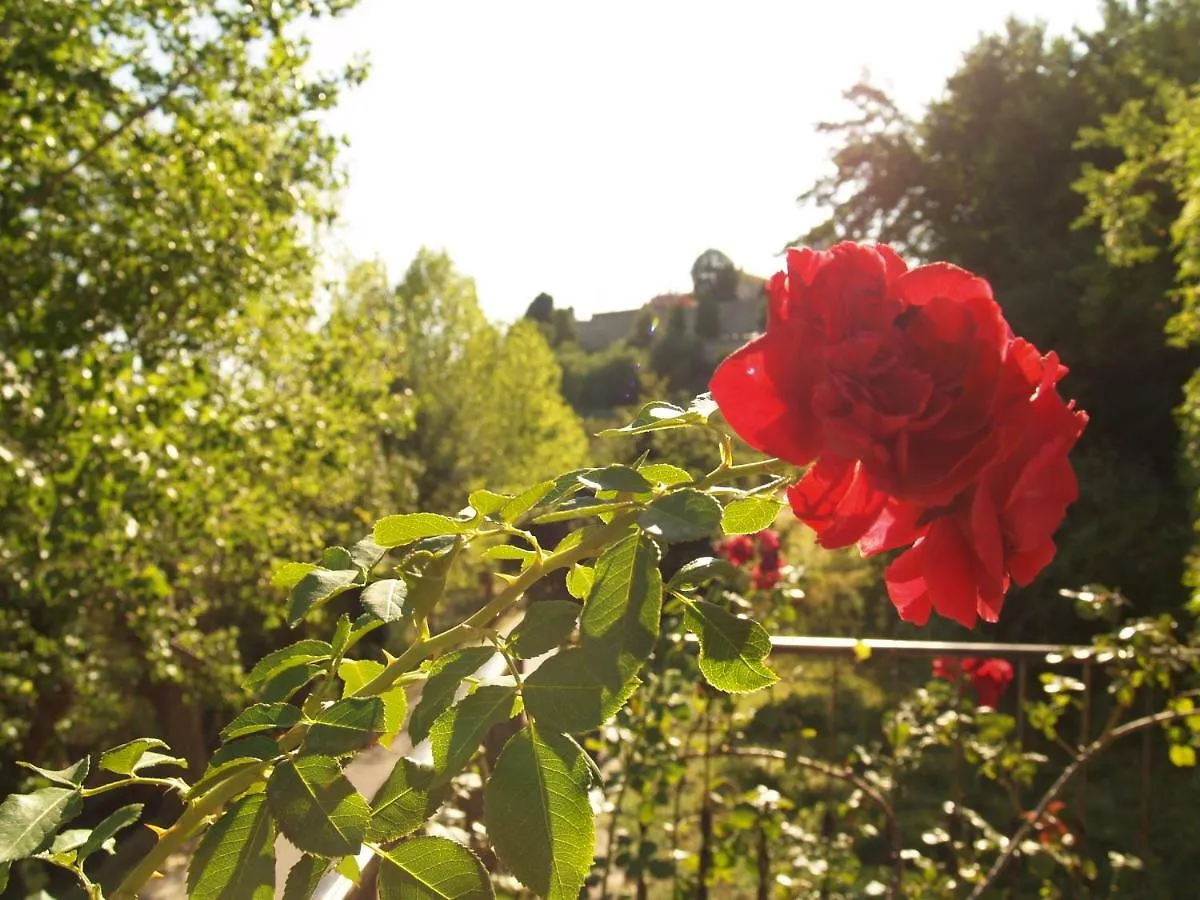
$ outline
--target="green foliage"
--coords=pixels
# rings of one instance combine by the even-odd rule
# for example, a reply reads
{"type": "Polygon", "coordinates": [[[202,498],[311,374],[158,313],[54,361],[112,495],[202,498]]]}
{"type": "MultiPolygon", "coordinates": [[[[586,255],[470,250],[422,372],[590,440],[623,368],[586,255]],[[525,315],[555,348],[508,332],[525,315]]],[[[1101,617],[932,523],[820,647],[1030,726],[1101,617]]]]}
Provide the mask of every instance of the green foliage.
{"type": "Polygon", "coordinates": [[[370,808],[345,777],[334,759],[326,756],[299,756],[277,766],[266,784],[266,795],[271,813],[281,833],[301,851],[324,857],[338,857],[357,852],[365,836],[370,819],[370,808]]]}
{"type": "Polygon", "coordinates": [[[384,843],[403,838],[415,831],[431,817],[444,800],[449,788],[449,780],[442,780],[439,786],[433,786],[436,775],[435,769],[422,766],[404,757],[398,761],[371,802],[371,819],[367,834],[367,840],[384,843]]]}
{"type": "Polygon", "coordinates": [[[200,900],[267,900],[274,897],[275,877],[275,860],[274,849],[275,827],[264,794],[254,794],[243,798],[231,806],[211,828],[206,831],[188,867],[188,897],[200,900]]]}
{"type": "Polygon", "coordinates": [[[529,728],[516,734],[505,747],[488,782],[485,794],[485,823],[498,856],[520,881],[545,900],[575,900],[593,861],[594,818],[586,796],[593,776],[581,749],[569,738],[529,728]]]}
{"type": "Polygon", "coordinates": [[[711,686],[728,693],[741,693],[758,690],[769,686],[778,680],[778,676],[762,663],[770,651],[770,638],[762,626],[751,620],[736,617],[720,607],[705,600],[687,601],[684,622],[687,629],[699,638],[701,650],[699,661],[700,671],[711,686]]]}
{"type": "Polygon", "coordinates": [[[384,855],[380,872],[379,893],[381,900],[486,900],[495,896],[487,873],[479,859],[466,848],[448,839],[437,837],[418,837],[404,843],[384,855]]]}

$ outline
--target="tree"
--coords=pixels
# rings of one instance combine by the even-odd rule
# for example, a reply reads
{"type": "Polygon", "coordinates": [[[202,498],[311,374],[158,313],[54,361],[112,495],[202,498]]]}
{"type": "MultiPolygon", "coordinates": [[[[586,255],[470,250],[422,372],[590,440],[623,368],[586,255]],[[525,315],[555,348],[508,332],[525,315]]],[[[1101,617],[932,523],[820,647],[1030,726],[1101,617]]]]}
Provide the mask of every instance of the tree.
{"type": "Polygon", "coordinates": [[[0,625],[11,638],[0,662],[2,753],[59,757],[65,745],[107,740],[158,721],[178,751],[196,765],[206,756],[204,716],[239,692],[239,626],[263,595],[271,559],[304,552],[336,535],[312,532],[314,513],[345,535],[362,456],[349,439],[369,410],[346,411],[336,390],[301,371],[320,350],[305,327],[311,316],[312,231],[332,216],[337,141],[317,121],[361,70],[316,77],[308,71],[306,43],[294,36],[306,18],[336,14],[351,4],[294,0],[270,4],[131,2],[68,4],[14,0],[0,15],[0,156],[8,162],[0,193],[0,415],[6,424],[0,442],[0,625]]]}
{"type": "Polygon", "coordinates": [[[532,300],[523,318],[536,322],[547,342],[553,349],[565,343],[578,341],[573,308],[556,309],[553,297],[543,292],[532,300]]]}
{"type": "Polygon", "coordinates": [[[386,288],[386,276],[379,267],[360,268],[349,282],[348,292],[334,313],[335,319],[367,308],[390,339],[378,362],[410,396],[415,410],[415,428],[398,441],[396,449],[412,466],[416,490],[411,502],[423,509],[454,513],[461,504],[463,492],[484,486],[496,490],[515,487],[582,463],[588,445],[580,423],[561,396],[562,371],[536,323],[521,321],[505,332],[487,321],[478,303],[473,282],[457,273],[447,255],[422,249],[395,288],[386,288]],[[533,446],[537,452],[514,453],[516,446],[533,446]]]}
{"type": "MultiPolygon", "coordinates": [[[[1140,53],[1142,72],[1198,68],[1200,61],[1192,51],[1200,37],[1195,0],[1166,0],[1156,3],[1105,3],[1105,26],[1077,41],[1049,40],[1041,26],[1010,22],[1004,33],[983,38],[947,83],[945,95],[914,121],[904,116],[881,91],[861,84],[848,93],[860,116],[822,127],[840,139],[832,171],[800,199],[830,210],[828,218],[802,240],[819,245],[847,237],[887,241],[915,259],[946,259],[987,276],[1015,330],[1043,347],[1055,347],[1071,368],[1070,391],[1093,416],[1081,448],[1082,498],[1072,515],[1076,522],[1099,515],[1105,546],[1065,547],[1046,585],[1091,579],[1139,587],[1139,595],[1157,609],[1178,603],[1178,564],[1187,540],[1188,512],[1176,483],[1177,430],[1172,415],[1183,384],[1200,355],[1163,346],[1162,330],[1171,313],[1163,298],[1173,276],[1169,266],[1148,267],[1135,274],[1115,268],[1097,254],[1098,229],[1076,226],[1085,204],[1072,186],[1086,162],[1102,163],[1111,152],[1077,144],[1079,132],[1145,89],[1132,59],[1140,53]]],[[[1029,604],[1024,628],[1045,629],[1048,606],[1029,604]]]]}

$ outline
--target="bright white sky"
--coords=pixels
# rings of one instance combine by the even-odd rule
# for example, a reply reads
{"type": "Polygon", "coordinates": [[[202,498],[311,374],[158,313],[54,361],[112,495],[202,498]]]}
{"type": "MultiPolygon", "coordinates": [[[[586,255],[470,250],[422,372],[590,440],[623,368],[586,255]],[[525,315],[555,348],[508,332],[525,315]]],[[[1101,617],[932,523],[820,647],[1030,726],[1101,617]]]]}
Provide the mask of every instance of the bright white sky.
{"type": "Polygon", "coordinates": [[[936,94],[980,33],[998,30],[1009,15],[1046,20],[1055,32],[1098,24],[1098,0],[726,0],[613,0],[604,4],[523,0],[364,0],[351,14],[313,30],[315,64],[328,69],[365,50],[373,65],[367,85],[347,94],[329,124],[351,140],[343,158],[350,176],[337,248],[354,259],[381,257],[397,280],[421,245],[446,249],[462,272],[475,278],[482,304],[491,318],[512,322],[541,290],[584,318],[597,311],[635,307],[661,292],[690,289],[690,264],[707,247],[719,248],[746,270],[767,276],[776,269],[778,248],[803,231],[809,218],[794,200],[827,164],[828,148],[813,124],[845,115],[841,93],[866,70],[908,110],[917,111],[936,94]]]}

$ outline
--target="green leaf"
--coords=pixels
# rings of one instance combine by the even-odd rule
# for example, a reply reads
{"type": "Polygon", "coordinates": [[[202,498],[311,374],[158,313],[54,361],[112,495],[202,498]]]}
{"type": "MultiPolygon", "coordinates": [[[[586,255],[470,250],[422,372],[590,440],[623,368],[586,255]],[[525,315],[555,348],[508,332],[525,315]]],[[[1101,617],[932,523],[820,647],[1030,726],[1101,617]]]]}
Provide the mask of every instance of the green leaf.
{"type": "Polygon", "coordinates": [[[280,754],[277,742],[269,736],[258,734],[231,741],[218,749],[211,757],[206,773],[211,770],[228,762],[239,759],[253,759],[265,761],[273,759],[280,754]]]}
{"type": "Polygon", "coordinates": [[[289,595],[289,605],[287,613],[287,621],[293,627],[299,623],[308,612],[338,595],[355,587],[362,575],[357,568],[336,570],[318,568],[305,575],[292,589],[289,595]]]}
{"type": "Polygon", "coordinates": [[[300,709],[288,703],[279,702],[270,704],[261,703],[252,705],[236,716],[220,733],[223,742],[264,731],[290,728],[300,722],[303,717],[300,709]]]}
{"type": "Polygon", "coordinates": [[[0,806],[0,864],[26,858],[37,852],[44,842],[64,824],[78,815],[82,806],[80,790],[60,787],[48,787],[29,794],[14,794],[7,797],[0,806]]]}
{"type": "Polygon", "coordinates": [[[502,751],[484,791],[484,818],[490,840],[501,861],[527,887],[545,900],[576,900],[594,859],[594,816],[588,796],[592,772],[575,742],[564,737],[531,727],[513,736],[502,751]]]}
{"type": "Polygon", "coordinates": [[[594,568],[581,564],[576,564],[571,567],[566,577],[566,586],[568,591],[572,596],[581,601],[585,600],[594,582],[594,568]]]}
{"type": "Polygon", "coordinates": [[[442,515],[430,513],[414,513],[408,514],[387,516],[374,525],[373,540],[379,547],[389,548],[409,544],[421,539],[434,536],[460,534],[471,530],[469,523],[442,515]]]}
{"type": "Polygon", "coordinates": [[[639,473],[649,480],[661,485],[669,487],[693,481],[691,474],[682,468],[667,463],[655,463],[643,466],[638,469],[639,473]]]}
{"type": "Polygon", "coordinates": [[[270,582],[273,587],[291,589],[306,575],[315,570],[319,567],[311,563],[293,562],[288,562],[281,567],[273,574],[270,582]]]}
{"type": "Polygon", "coordinates": [[[525,564],[536,556],[535,551],[518,547],[508,544],[501,544],[490,547],[482,554],[484,558],[508,560],[518,560],[525,564]]]}
{"type": "Polygon", "coordinates": [[[751,620],[737,617],[715,604],[701,599],[687,602],[684,620],[685,627],[698,636],[700,643],[700,671],[713,687],[728,693],[745,693],[766,687],[778,681],[778,676],[762,663],[771,650],[769,635],[759,624],[751,620]]]}
{"type": "MultiPolygon", "coordinates": [[[[397,685],[378,695],[384,706],[383,730],[379,741],[385,746],[389,746],[402,725],[407,707],[407,694],[403,685],[397,685]]],[[[384,665],[375,661],[364,660],[360,661],[345,661],[339,669],[339,674],[345,685],[343,692],[343,698],[353,696],[364,686],[384,671],[384,665]]]]}
{"type": "Polygon", "coordinates": [[[667,586],[670,591],[694,591],[714,580],[732,581],[739,577],[741,571],[726,559],[710,557],[700,557],[685,564],[672,576],[667,586]]]}
{"type": "Polygon", "coordinates": [[[91,830],[87,838],[80,846],[76,855],[76,864],[81,864],[95,852],[102,849],[111,854],[114,850],[114,840],[117,833],[134,824],[139,820],[143,808],[143,804],[131,804],[120,808],[107,817],[91,830]]]}
{"type": "Polygon", "coordinates": [[[685,488],[653,500],[638,517],[638,523],[648,534],[668,542],[682,542],[706,539],[716,532],[721,522],[722,508],[715,498],[694,489],[685,488]]]}
{"type": "Polygon", "coordinates": [[[340,546],[333,546],[325,549],[322,556],[322,566],[327,569],[334,570],[349,570],[358,568],[348,550],[340,546]]]}
{"type": "Polygon", "coordinates": [[[463,679],[473,674],[489,661],[496,652],[495,647],[481,646],[451,651],[429,664],[428,669],[429,674],[421,694],[421,698],[411,715],[408,729],[411,742],[415,746],[427,737],[432,724],[451,703],[463,679]]]}
{"type": "Polygon", "coordinates": [[[6,890],[8,884],[11,863],[6,861],[7,862],[0,863],[0,895],[6,890]]]}
{"type": "Polygon", "coordinates": [[[762,497],[746,497],[731,501],[724,509],[721,516],[721,528],[726,535],[755,534],[772,526],[784,504],[770,498],[762,497]]]}
{"type": "Polygon", "coordinates": [[[382,855],[379,876],[379,900],[489,900],[495,896],[488,874],[479,859],[467,848],[446,838],[422,835],[406,842],[382,855]]]}
{"type": "Polygon", "coordinates": [[[592,656],[580,648],[569,648],[548,658],[524,681],[522,692],[527,714],[545,729],[570,733],[583,733],[595,730],[614,716],[641,683],[635,674],[626,676],[613,666],[603,670],[592,656]]]}
{"type": "Polygon", "coordinates": [[[368,536],[357,542],[350,550],[350,556],[354,565],[365,572],[369,572],[383,557],[388,549],[375,543],[372,537],[368,536]]]}
{"type": "Polygon", "coordinates": [[[611,491],[633,493],[646,493],[652,491],[652,485],[635,469],[621,465],[611,465],[601,468],[592,469],[578,475],[577,479],[582,485],[595,491],[611,491]]]}
{"type": "Polygon", "coordinates": [[[659,631],[662,596],[662,582],[658,567],[660,553],[656,543],[636,532],[606,550],[596,562],[594,582],[581,617],[581,646],[602,662],[613,658],[623,673],[622,682],[635,673],[652,650],[659,631]]]}
{"type": "Polygon", "coordinates": [[[329,659],[332,655],[332,646],[326,641],[308,639],[297,642],[266,655],[255,665],[247,676],[244,683],[246,688],[251,691],[256,691],[267,682],[287,669],[329,659]]]}
{"type": "Polygon", "coordinates": [[[652,401],[643,406],[638,412],[632,422],[619,428],[606,429],[598,433],[598,436],[609,436],[638,434],[660,429],[683,427],[699,423],[698,419],[688,417],[687,411],[675,405],[660,401],[652,401]]]}
{"type": "Polygon", "coordinates": [[[388,623],[402,619],[406,613],[404,603],[407,593],[407,585],[403,580],[394,578],[377,581],[367,586],[362,593],[361,600],[364,607],[383,622],[388,623]]]}
{"type": "Polygon", "coordinates": [[[376,843],[383,843],[399,839],[415,831],[437,811],[449,793],[450,785],[448,781],[442,781],[434,787],[435,770],[402,757],[393,768],[387,779],[376,793],[372,802],[372,817],[367,833],[367,840],[376,843]]]}
{"type": "Polygon", "coordinates": [[[483,489],[470,492],[468,499],[470,506],[482,516],[490,516],[502,510],[513,498],[508,495],[498,493],[483,489]]]}
{"type": "Polygon", "coordinates": [[[578,603],[562,600],[547,600],[531,603],[522,620],[509,636],[509,646],[514,653],[524,659],[534,658],[559,646],[569,638],[582,609],[578,603]]]}
{"type": "Polygon", "coordinates": [[[63,770],[48,770],[20,760],[17,764],[32,771],[54,783],[67,787],[81,787],[85,782],[90,770],[90,757],[85,757],[63,770]]]}
{"type": "Polygon", "coordinates": [[[314,717],[305,739],[305,746],[310,753],[339,756],[362,748],[384,730],[384,703],[379,697],[353,697],[338,701],[323,709],[314,717]]]}
{"type": "Polygon", "coordinates": [[[282,702],[289,699],[309,682],[318,676],[324,674],[327,669],[327,665],[323,663],[306,663],[299,666],[288,668],[270,679],[262,686],[258,692],[259,699],[266,703],[282,702]]]}
{"type": "Polygon", "coordinates": [[[516,686],[484,685],[442,713],[433,724],[430,731],[434,767],[441,779],[451,778],[466,766],[493,726],[513,718],[521,710],[516,686]]]}
{"type": "Polygon", "coordinates": [[[300,851],[328,857],[337,857],[358,852],[370,820],[370,808],[342,773],[336,760],[322,756],[302,756],[277,765],[268,782],[266,792],[269,806],[282,834],[300,851]]]}
{"type": "Polygon", "coordinates": [[[58,856],[62,856],[76,850],[83,845],[91,834],[93,830],[86,828],[68,829],[57,833],[49,850],[38,853],[35,858],[43,858],[48,859],[58,856]]]}
{"type": "Polygon", "coordinates": [[[99,768],[116,774],[131,775],[142,769],[155,765],[172,763],[186,766],[186,762],[161,754],[149,752],[158,748],[168,748],[164,741],[154,738],[139,738],[116,747],[102,753],[99,760],[99,768]]]}
{"type": "Polygon", "coordinates": [[[1172,764],[1178,767],[1194,767],[1196,764],[1196,752],[1192,747],[1184,745],[1176,745],[1170,746],[1169,753],[1169,757],[1172,764]]]}
{"type": "Polygon", "coordinates": [[[324,876],[330,865],[328,860],[307,854],[303,854],[300,859],[290,870],[286,880],[282,900],[310,900],[317,886],[324,876]]]}
{"type": "Polygon", "coordinates": [[[505,523],[512,524],[537,505],[555,486],[555,481],[544,481],[530,488],[507,502],[500,510],[500,517],[505,523]]]}
{"type": "Polygon", "coordinates": [[[189,900],[273,900],[275,880],[275,827],[268,809],[266,798],[261,794],[251,794],[235,802],[204,834],[188,866],[187,888],[189,900]]]}
{"type": "Polygon", "coordinates": [[[419,551],[407,558],[401,569],[401,573],[407,584],[407,597],[406,612],[420,619],[426,619],[443,596],[450,571],[459,553],[465,545],[463,538],[457,538],[435,552],[419,551]]]}

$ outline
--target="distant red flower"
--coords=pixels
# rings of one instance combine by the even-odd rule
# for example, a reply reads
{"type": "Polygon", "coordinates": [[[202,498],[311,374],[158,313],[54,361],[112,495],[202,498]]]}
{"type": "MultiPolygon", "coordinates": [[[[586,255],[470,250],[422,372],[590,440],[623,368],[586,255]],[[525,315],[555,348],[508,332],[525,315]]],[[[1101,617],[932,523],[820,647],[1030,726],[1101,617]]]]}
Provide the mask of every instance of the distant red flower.
{"type": "Polygon", "coordinates": [[[1013,680],[1013,667],[1006,659],[992,658],[979,663],[970,674],[972,684],[976,691],[979,705],[994,708],[998,705],[999,701],[1013,680]]]}
{"type": "Polygon", "coordinates": [[[718,544],[718,553],[735,565],[739,566],[744,565],[751,561],[755,555],[755,542],[749,535],[738,535],[726,539],[718,544]]]}
{"type": "Polygon", "coordinates": [[[768,331],[721,363],[711,382],[712,393],[731,427],[753,447],[800,465],[815,463],[787,495],[797,516],[813,528],[824,548],[858,545],[865,554],[909,547],[887,570],[887,590],[902,619],[923,624],[933,610],[971,628],[979,617],[995,622],[1010,583],[1027,584],[1055,555],[1053,535],[1078,490],[1067,456],[1088,417],[1062,401],[1054,387],[1066,371],[1053,353],[1043,357],[1031,344],[1013,336],[985,280],[943,262],[911,269],[888,247],[841,243],[827,251],[790,250],[786,270],[770,281],[768,331]]]}
{"type": "Polygon", "coordinates": [[[780,539],[773,531],[765,530],[752,535],[740,535],[728,538],[717,545],[717,552],[735,565],[743,566],[757,558],[757,563],[751,573],[751,583],[756,590],[768,590],[774,587],[780,580],[781,559],[780,554],[780,539]]]}
{"type": "Polygon", "coordinates": [[[965,676],[977,695],[978,705],[995,708],[1013,679],[1013,667],[1008,661],[1000,658],[979,659],[974,657],[934,657],[932,664],[932,677],[955,683],[965,676]]]}

